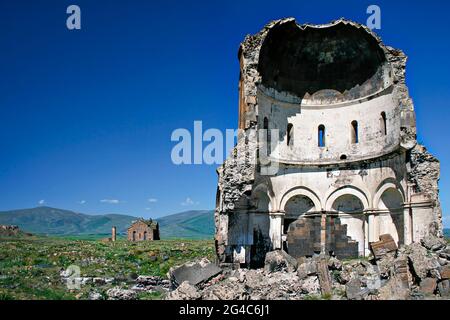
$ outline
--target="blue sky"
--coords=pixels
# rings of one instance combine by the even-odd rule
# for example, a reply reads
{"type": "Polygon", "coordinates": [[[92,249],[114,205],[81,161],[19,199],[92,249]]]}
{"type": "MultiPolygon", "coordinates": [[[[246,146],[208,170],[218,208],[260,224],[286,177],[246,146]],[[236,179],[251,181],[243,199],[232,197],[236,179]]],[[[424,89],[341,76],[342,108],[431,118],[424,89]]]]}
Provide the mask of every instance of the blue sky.
{"type": "Polygon", "coordinates": [[[342,16],[363,23],[367,20],[366,8],[371,4],[380,5],[382,12],[382,29],[378,31],[386,44],[403,49],[409,57],[407,80],[416,109],[419,141],[441,160],[441,196],[444,212],[449,209],[450,169],[447,126],[450,121],[449,100],[450,48],[448,14],[450,6],[446,1],[413,2],[409,1],[252,1],[125,1],[43,0],[37,1],[3,0],[0,8],[0,210],[33,207],[43,200],[46,205],[90,213],[118,213],[155,217],[184,210],[213,208],[217,181],[215,165],[174,166],[171,161],[170,153],[174,143],[170,141],[171,132],[177,128],[192,129],[194,120],[203,120],[203,128],[235,128],[237,124],[237,84],[239,72],[236,50],[246,34],[258,32],[269,20],[292,16],[299,22],[324,23],[342,16]],[[70,32],[66,27],[66,8],[71,4],[80,5],[82,13],[82,30],[70,32]]]}

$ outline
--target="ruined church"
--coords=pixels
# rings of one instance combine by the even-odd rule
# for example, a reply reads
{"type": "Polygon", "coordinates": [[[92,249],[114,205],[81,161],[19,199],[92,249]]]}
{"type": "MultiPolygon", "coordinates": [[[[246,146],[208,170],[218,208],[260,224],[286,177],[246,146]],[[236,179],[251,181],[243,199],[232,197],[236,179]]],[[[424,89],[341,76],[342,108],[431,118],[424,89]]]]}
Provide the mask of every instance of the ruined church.
{"type": "Polygon", "coordinates": [[[130,227],[128,227],[127,232],[127,237],[128,241],[134,241],[132,242],[143,241],[147,241],[160,240],[159,230],[159,226],[158,222],[154,221],[151,219],[147,220],[140,218],[132,223],[130,227]]]}
{"type": "Polygon", "coordinates": [[[323,253],[335,255],[339,258],[350,258],[369,255],[369,243],[378,241],[380,235],[389,234],[400,245],[420,241],[427,233],[442,236],[442,217],[438,194],[439,161],[416,141],[416,125],[414,107],[405,82],[406,55],[402,51],[385,45],[378,36],[364,25],[341,19],[325,25],[299,24],[292,18],[270,22],[257,34],[247,36],[240,46],[238,54],[240,65],[239,94],[239,137],[232,154],[217,171],[219,180],[216,200],[215,223],[216,228],[215,239],[219,262],[259,268],[264,262],[265,254],[272,250],[283,249],[295,258],[323,253]]]}

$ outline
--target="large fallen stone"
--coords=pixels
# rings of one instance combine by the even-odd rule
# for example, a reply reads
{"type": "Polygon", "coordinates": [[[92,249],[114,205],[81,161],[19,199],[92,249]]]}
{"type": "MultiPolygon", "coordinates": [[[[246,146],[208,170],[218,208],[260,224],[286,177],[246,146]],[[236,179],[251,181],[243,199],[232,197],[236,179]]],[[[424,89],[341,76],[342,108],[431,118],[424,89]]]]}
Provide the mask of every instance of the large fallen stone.
{"type": "Polygon", "coordinates": [[[301,284],[301,288],[302,292],[306,294],[315,295],[320,294],[321,290],[320,284],[318,279],[317,276],[310,276],[302,281],[301,284]]]}
{"type": "Polygon", "coordinates": [[[259,287],[264,285],[264,281],[268,280],[267,279],[266,275],[260,270],[249,270],[246,272],[242,274],[244,275],[239,277],[241,282],[245,282],[246,286],[247,286],[252,289],[258,289],[259,287]]]}
{"type": "Polygon", "coordinates": [[[391,252],[387,253],[377,260],[376,259],[376,263],[379,269],[381,277],[385,279],[389,278],[394,271],[395,260],[396,260],[395,256],[395,252],[391,252]]]}
{"type": "Polygon", "coordinates": [[[108,297],[108,300],[134,300],[138,297],[137,296],[136,292],[132,290],[122,289],[117,287],[115,288],[109,289],[106,293],[108,297]]]}
{"type": "Polygon", "coordinates": [[[379,290],[382,285],[379,268],[377,265],[371,265],[371,266],[367,268],[367,270],[366,275],[362,278],[364,281],[365,285],[371,292],[374,291],[379,290]]]}
{"type": "Polygon", "coordinates": [[[409,300],[411,296],[409,288],[405,287],[403,280],[396,275],[393,275],[379,290],[379,300],[409,300]]]}
{"type": "MultiPolygon", "coordinates": [[[[272,274],[267,275],[267,281],[264,283],[267,284],[264,288],[265,294],[265,299],[270,300],[295,300],[300,298],[301,293],[305,290],[314,289],[310,287],[306,288],[313,283],[302,283],[295,272],[293,273],[281,272],[271,273],[272,274]]],[[[318,288],[320,291],[320,284],[318,288]]],[[[314,280],[318,281],[317,278],[314,280]]]]}
{"type": "Polygon", "coordinates": [[[405,247],[405,254],[407,254],[409,260],[412,267],[412,271],[414,275],[420,279],[426,279],[429,269],[429,258],[427,254],[427,249],[418,243],[414,243],[405,247]]]}
{"type": "Polygon", "coordinates": [[[135,279],[136,285],[132,287],[132,290],[141,291],[154,291],[169,290],[170,288],[170,281],[157,276],[138,276],[136,280],[135,279]]]}
{"type": "Polygon", "coordinates": [[[169,283],[169,281],[165,279],[158,276],[145,276],[141,275],[136,278],[136,283],[139,284],[147,286],[167,286],[169,283]]]}
{"type": "Polygon", "coordinates": [[[312,259],[309,259],[305,262],[301,264],[297,267],[297,273],[300,279],[304,279],[308,277],[309,276],[317,275],[317,265],[316,261],[312,259]]]}
{"type": "Polygon", "coordinates": [[[345,287],[347,299],[352,300],[362,300],[363,298],[363,292],[361,287],[361,283],[360,279],[356,278],[352,278],[345,286],[345,287]]]}
{"type": "Polygon", "coordinates": [[[403,283],[405,287],[409,288],[410,276],[408,264],[408,257],[401,251],[397,257],[394,252],[390,252],[384,256],[379,260],[375,261],[377,266],[380,274],[381,279],[389,279],[391,276],[396,275],[399,281],[403,283]]]}
{"type": "Polygon", "coordinates": [[[327,295],[331,294],[332,290],[332,282],[329,271],[328,264],[328,262],[324,257],[317,262],[317,267],[319,283],[320,283],[321,291],[323,295],[327,295]]]}
{"type": "Polygon", "coordinates": [[[422,280],[420,284],[420,292],[424,294],[429,295],[434,294],[435,290],[436,292],[437,284],[437,280],[434,278],[426,278],[422,280]]]}
{"type": "Polygon", "coordinates": [[[440,275],[441,279],[450,279],[450,265],[444,265],[446,266],[442,266],[439,270],[440,275]]]}
{"type": "Polygon", "coordinates": [[[328,261],[328,266],[330,270],[342,270],[342,263],[338,258],[334,257],[330,257],[328,261]]]}
{"type": "Polygon", "coordinates": [[[412,279],[410,279],[411,277],[409,273],[408,264],[408,259],[405,255],[401,255],[394,260],[394,273],[404,289],[409,289],[409,284],[412,279]]]}
{"type": "Polygon", "coordinates": [[[441,253],[447,254],[446,255],[448,259],[450,256],[450,246],[449,244],[446,248],[441,251],[441,253]]]}
{"type": "Polygon", "coordinates": [[[450,247],[446,247],[446,248],[440,251],[439,253],[439,257],[444,258],[442,259],[450,260],[450,247]]]}
{"type": "Polygon", "coordinates": [[[201,298],[201,294],[195,286],[191,285],[188,281],[185,281],[173,291],[169,292],[170,293],[166,296],[166,300],[198,300],[201,298]]]}
{"type": "Polygon", "coordinates": [[[438,284],[438,287],[439,293],[441,297],[450,298],[450,280],[444,280],[438,284]]]}
{"type": "Polygon", "coordinates": [[[380,235],[379,240],[379,241],[370,243],[370,247],[374,256],[376,259],[380,259],[388,253],[397,251],[398,248],[396,243],[392,236],[389,234],[383,234],[385,235],[380,235]]]}
{"type": "Polygon", "coordinates": [[[277,272],[279,271],[294,272],[296,271],[298,265],[297,260],[288,254],[283,250],[275,250],[277,251],[267,252],[265,259],[265,264],[264,268],[266,273],[277,272]]]}
{"type": "Polygon", "coordinates": [[[343,270],[333,275],[334,278],[339,284],[344,285],[348,283],[352,278],[352,274],[347,269],[343,269],[343,270]]]}
{"type": "Polygon", "coordinates": [[[437,251],[446,247],[447,243],[445,239],[437,237],[431,233],[427,235],[422,239],[421,240],[421,244],[426,248],[433,251],[437,251]]]}
{"type": "Polygon", "coordinates": [[[203,261],[191,263],[187,263],[181,266],[172,268],[169,270],[168,277],[169,278],[173,288],[177,287],[182,283],[186,281],[195,286],[204,283],[208,281],[222,272],[222,269],[210,262],[206,259],[201,260],[203,261]]]}

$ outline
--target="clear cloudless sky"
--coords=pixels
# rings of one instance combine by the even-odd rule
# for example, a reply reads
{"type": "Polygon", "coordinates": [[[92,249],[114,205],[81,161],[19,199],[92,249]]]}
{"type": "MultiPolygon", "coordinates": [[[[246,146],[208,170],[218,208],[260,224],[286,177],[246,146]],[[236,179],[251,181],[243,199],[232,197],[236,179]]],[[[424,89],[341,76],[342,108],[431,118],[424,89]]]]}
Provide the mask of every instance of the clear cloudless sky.
{"type": "MultiPolygon", "coordinates": [[[[88,213],[119,213],[155,217],[185,210],[214,208],[217,179],[215,165],[175,166],[171,161],[171,132],[178,127],[192,130],[194,120],[203,120],[203,128],[234,129],[237,125],[239,67],[237,57],[238,46],[246,34],[256,33],[270,20],[286,17],[295,17],[299,23],[324,23],[342,17],[365,23],[368,16],[366,9],[371,4],[379,5],[382,11],[382,29],[377,31],[386,44],[403,50],[408,54],[407,81],[417,114],[418,138],[441,162],[441,198],[445,214],[450,208],[450,155],[449,146],[450,108],[450,58],[449,24],[450,6],[448,1],[334,1],[316,0],[272,1],[258,0],[244,1],[76,0],[0,0],[0,210],[33,207],[42,204],[88,213]],[[66,27],[66,8],[72,4],[80,5],[82,15],[82,30],[70,32],[66,27]]],[[[447,213],[444,219],[448,227],[450,221],[447,213]]]]}

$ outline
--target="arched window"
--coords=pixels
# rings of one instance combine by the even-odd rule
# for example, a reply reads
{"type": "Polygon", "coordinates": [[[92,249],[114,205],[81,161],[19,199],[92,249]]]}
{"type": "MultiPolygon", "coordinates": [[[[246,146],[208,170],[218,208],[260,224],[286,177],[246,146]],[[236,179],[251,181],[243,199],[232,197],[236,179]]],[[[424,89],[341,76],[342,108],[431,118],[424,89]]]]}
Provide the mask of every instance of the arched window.
{"type": "Polygon", "coordinates": [[[387,131],[386,118],[386,113],[384,112],[381,113],[380,122],[380,130],[383,135],[387,135],[387,131]]]}
{"type": "Polygon", "coordinates": [[[358,143],[359,142],[358,131],[358,122],[356,121],[352,121],[351,126],[351,143],[354,144],[358,143]]]}
{"type": "Polygon", "coordinates": [[[265,130],[266,139],[267,151],[268,152],[270,153],[271,148],[270,145],[270,134],[269,125],[269,121],[267,117],[264,117],[263,129],[265,130]]]}
{"type": "Polygon", "coordinates": [[[136,241],[136,231],[133,231],[132,236],[132,241],[136,241]]]}
{"type": "Polygon", "coordinates": [[[264,128],[266,131],[269,127],[268,118],[266,117],[264,117],[263,129],[264,128]]]}
{"type": "Polygon", "coordinates": [[[269,126],[269,122],[267,117],[264,117],[263,126],[264,131],[265,129],[266,141],[267,143],[269,140],[269,130],[268,132],[269,126]]]}
{"type": "Polygon", "coordinates": [[[147,231],[144,231],[144,235],[143,240],[147,240],[147,231]]]}
{"type": "Polygon", "coordinates": [[[293,139],[294,135],[293,124],[289,123],[287,126],[287,145],[289,146],[293,145],[293,139]]]}
{"type": "Polygon", "coordinates": [[[325,147],[325,127],[324,125],[320,125],[318,128],[318,146],[321,147],[325,147]]]}

